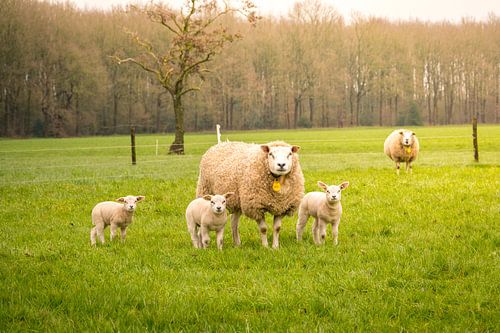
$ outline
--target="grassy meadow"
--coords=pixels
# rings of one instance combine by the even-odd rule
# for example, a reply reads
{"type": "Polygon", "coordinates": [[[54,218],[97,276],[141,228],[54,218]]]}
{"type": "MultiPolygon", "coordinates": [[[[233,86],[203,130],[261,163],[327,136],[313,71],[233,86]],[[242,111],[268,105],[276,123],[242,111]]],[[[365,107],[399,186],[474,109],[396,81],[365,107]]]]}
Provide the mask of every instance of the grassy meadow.
{"type": "Polygon", "coordinates": [[[337,183],[347,179],[351,184],[342,197],[344,213],[339,230],[339,246],[333,246],[329,227],[326,246],[313,246],[309,221],[302,244],[295,241],[296,216],[284,218],[278,250],[262,248],[256,223],[246,218],[240,221],[242,246],[236,249],[232,244],[230,228],[226,228],[224,251],[217,251],[213,233],[211,247],[205,251],[192,248],[184,219],[185,208],[194,197],[200,157],[216,140],[215,133],[186,135],[186,156],[170,156],[166,154],[171,135],[137,135],[137,166],[130,163],[130,138],[125,136],[58,139],[0,140],[0,331],[109,332],[181,331],[186,332],[329,332],[371,331],[376,332],[500,332],[500,126],[479,125],[480,163],[473,162],[471,126],[414,128],[421,142],[421,152],[413,173],[396,176],[393,164],[383,153],[383,143],[391,128],[324,129],[284,131],[223,132],[223,139],[262,143],[277,139],[301,146],[300,158],[306,181],[306,192],[317,190],[316,182],[337,183]],[[106,231],[106,244],[91,249],[89,239],[91,226],[90,211],[96,203],[128,194],[145,195],[147,199],[138,205],[134,223],[129,227],[126,243],[109,242],[109,227],[106,231]],[[155,145],[157,139],[160,144],[158,156],[155,145]]]}

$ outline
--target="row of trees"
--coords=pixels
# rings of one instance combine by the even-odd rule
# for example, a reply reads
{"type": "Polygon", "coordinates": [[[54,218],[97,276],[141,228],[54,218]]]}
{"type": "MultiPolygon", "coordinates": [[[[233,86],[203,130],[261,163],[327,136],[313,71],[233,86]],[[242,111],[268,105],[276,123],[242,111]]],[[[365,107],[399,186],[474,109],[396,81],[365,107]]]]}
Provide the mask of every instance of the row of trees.
{"type": "MultiPolygon", "coordinates": [[[[199,91],[186,91],[183,97],[185,130],[194,131],[213,129],[217,122],[227,129],[282,128],[337,126],[416,124],[422,122],[429,125],[466,123],[476,114],[481,122],[500,122],[500,18],[492,14],[485,23],[463,18],[462,23],[391,22],[384,19],[355,16],[348,25],[335,9],[315,0],[306,0],[295,6],[287,18],[262,18],[254,28],[238,13],[229,13],[220,20],[230,33],[240,32],[245,38],[231,44],[209,64],[210,72],[200,74],[199,91]]],[[[3,0],[0,5],[0,136],[69,136],[122,133],[133,123],[141,132],[162,132],[175,130],[173,103],[165,89],[151,73],[134,66],[120,65],[110,56],[118,56],[122,59],[144,53],[138,40],[145,41],[166,52],[174,46],[175,36],[151,21],[146,12],[116,8],[110,11],[81,11],[68,4],[54,4],[29,0],[3,0]]]]}

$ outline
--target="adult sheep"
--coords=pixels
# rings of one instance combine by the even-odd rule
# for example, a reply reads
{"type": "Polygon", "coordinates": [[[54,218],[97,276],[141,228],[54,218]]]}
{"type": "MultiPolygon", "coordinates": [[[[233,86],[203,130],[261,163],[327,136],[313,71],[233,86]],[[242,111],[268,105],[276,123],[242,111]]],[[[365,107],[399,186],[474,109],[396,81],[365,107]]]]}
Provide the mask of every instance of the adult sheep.
{"type": "Polygon", "coordinates": [[[267,226],[265,222],[265,213],[268,212],[274,216],[272,248],[279,248],[279,235],[282,219],[286,215],[292,216],[299,205],[304,193],[304,180],[297,153],[300,147],[290,145],[281,141],[274,141],[264,145],[251,144],[240,142],[223,142],[209,148],[202,158],[200,164],[200,172],[197,185],[197,197],[208,194],[232,192],[236,193],[227,200],[227,207],[231,212],[231,223],[233,242],[237,247],[241,243],[238,229],[239,219],[242,213],[258,223],[263,247],[268,247],[267,232],[267,226]]]}
{"type": "Polygon", "coordinates": [[[399,129],[392,132],[387,138],[384,143],[384,153],[396,163],[396,171],[399,176],[400,164],[401,162],[405,162],[406,166],[406,172],[412,172],[412,162],[416,160],[419,152],[419,142],[414,132],[404,129],[399,129]]]}

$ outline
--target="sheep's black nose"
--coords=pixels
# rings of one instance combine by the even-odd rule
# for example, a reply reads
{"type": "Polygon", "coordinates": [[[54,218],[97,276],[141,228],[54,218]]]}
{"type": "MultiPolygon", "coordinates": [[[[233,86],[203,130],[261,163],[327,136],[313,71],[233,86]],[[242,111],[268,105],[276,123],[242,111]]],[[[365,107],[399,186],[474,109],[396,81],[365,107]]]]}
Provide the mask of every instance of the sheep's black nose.
{"type": "Polygon", "coordinates": [[[287,163],[277,163],[277,164],[280,168],[284,168],[286,164],[287,163]]]}

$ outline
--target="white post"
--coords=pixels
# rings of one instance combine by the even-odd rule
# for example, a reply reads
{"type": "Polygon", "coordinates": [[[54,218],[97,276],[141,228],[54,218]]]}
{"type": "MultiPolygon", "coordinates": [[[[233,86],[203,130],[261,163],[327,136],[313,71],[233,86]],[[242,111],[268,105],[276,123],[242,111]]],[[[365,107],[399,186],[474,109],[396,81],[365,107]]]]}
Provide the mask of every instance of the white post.
{"type": "Polygon", "coordinates": [[[221,139],[220,126],[219,124],[216,125],[217,135],[217,142],[220,143],[221,143],[221,139]]]}

